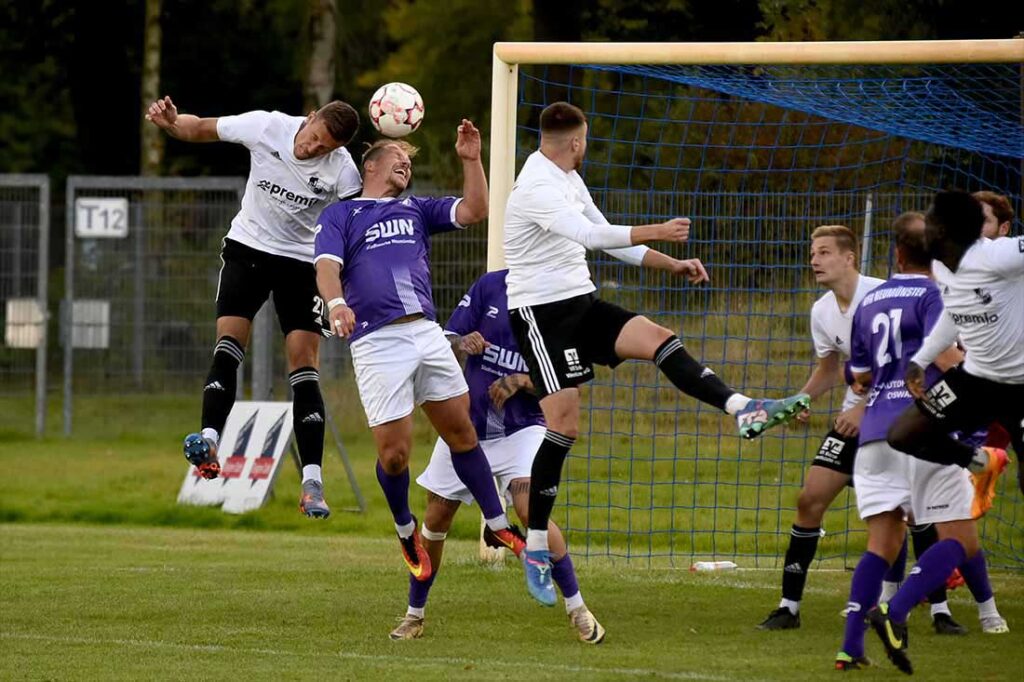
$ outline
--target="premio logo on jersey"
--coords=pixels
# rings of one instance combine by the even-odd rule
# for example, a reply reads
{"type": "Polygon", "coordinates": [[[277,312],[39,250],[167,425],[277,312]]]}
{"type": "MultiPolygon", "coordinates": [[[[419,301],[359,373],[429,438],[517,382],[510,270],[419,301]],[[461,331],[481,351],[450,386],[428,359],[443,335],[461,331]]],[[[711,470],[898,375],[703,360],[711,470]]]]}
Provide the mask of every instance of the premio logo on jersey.
{"type": "Polygon", "coordinates": [[[412,236],[414,233],[413,221],[409,219],[394,219],[376,223],[369,228],[365,234],[365,242],[372,243],[379,239],[390,238],[398,236],[412,236]]]}
{"type": "Polygon", "coordinates": [[[315,197],[308,197],[293,192],[275,183],[265,180],[260,180],[256,186],[260,189],[268,193],[270,197],[273,197],[281,201],[287,201],[302,207],[309,207],[315,204],[319,199],[315,197]]]}

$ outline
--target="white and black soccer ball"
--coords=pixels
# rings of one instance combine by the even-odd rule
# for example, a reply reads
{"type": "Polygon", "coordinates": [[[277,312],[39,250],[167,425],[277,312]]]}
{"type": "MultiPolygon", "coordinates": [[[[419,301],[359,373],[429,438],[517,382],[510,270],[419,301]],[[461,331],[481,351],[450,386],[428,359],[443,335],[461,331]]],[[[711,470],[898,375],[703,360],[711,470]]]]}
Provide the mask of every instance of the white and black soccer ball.
{"type": "Polygon", "coordinates": [[[375,129],[384,135],[393,138],[403,137],[415,131],[421,125],[424,115],[424,104],[422,98],[416,89],[406,83],[394,82],[381,86],[371,98],[369,106],[370,119],[375,129]]]}

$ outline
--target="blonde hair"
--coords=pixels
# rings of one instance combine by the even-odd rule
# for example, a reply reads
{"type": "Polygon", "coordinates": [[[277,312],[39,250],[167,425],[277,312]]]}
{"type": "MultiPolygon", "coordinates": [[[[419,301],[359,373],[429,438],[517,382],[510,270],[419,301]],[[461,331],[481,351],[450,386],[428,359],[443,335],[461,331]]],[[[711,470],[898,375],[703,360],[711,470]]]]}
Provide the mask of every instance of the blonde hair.
{"type": "Polygon", "coordinates": [[[387,148],[392,146],[397,147],[404,152],[411,159],[417,155],[419,148],[403,140],[385,139],[380,139],[368,145],[361,158],[361,162],[364,167],[367,162],[373,160],[381,154],[387,148]]]}
{"type": "Polygon", "coordinates": [[[824,237],[830,237],[834,238],[840,251],[847,251],[856,254],[859,252],[857,238],[851,229],[842,225],[823,225],[816,228],[812,233],[811,237],[812,241],[824,237]]]}

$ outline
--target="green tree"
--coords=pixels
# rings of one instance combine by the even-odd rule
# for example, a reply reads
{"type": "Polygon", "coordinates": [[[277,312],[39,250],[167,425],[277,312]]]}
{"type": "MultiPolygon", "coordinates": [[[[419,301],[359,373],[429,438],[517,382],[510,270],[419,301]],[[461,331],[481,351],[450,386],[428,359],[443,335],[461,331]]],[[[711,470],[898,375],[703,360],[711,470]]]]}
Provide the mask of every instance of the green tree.
{"type": "Polygon", "coordinates": [[[409,140],[423,149],[420,167],[426,166],[434,182],[440,185],[457,185],[460,175],[453,149],[456,127],[462,118],[471,118],[487,137],[489,118],[492,47],[494,41],[528,39],[531,34],[529,15],[530,4],[525,0],[513,0],[504,3],[480,2],[473,0],[420,0],[416,2],[403,1],[391,5],[383,14],[388,38],[395,46],[380,65],[359,76],[358,83],[371,91],[381,84],[392,81],[406,82],[418,89],[425,101],[426,114],[423,126],[409,140]]]}

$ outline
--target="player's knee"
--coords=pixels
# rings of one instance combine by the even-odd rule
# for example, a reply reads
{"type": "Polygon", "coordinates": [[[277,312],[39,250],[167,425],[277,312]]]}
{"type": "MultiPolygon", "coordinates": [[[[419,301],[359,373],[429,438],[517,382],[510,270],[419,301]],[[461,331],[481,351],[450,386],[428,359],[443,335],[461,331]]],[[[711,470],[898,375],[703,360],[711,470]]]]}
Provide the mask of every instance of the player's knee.
{"type": "Polygon", "coordinates": [[[818,495],[805,489],[801,491],[797,504],[798,514],[805,524],[814,525],[819,525],[827,508],[827,502],[818,495]]]}
{"type": "Polygon", "coordinates": [[[559,411],[547,419],[547,424],[548,430],[553,431],[574,440],[578,437],[578,408],[572,411],[559,411]]]}
{"type": "Polygon", "coordinates": [[[447,432],[443,439],[453,453],[464,453],[472,450],[476,448],[478,444],[478,439],[475,430],[469,422],[465,425],[461,425],[447,432]]]}
{"type": "Polygon", "coordinates": [[[377,455],[381,466],[385,473],[390,476],[395,476],[399,475],[408,468],[409,456],[409,449],[403,446],[396,445],[382,447],[377,455]]]}

